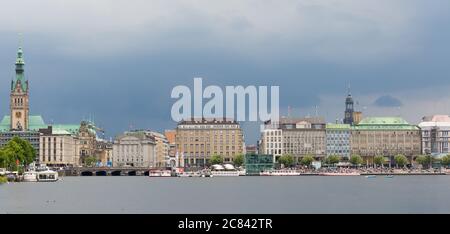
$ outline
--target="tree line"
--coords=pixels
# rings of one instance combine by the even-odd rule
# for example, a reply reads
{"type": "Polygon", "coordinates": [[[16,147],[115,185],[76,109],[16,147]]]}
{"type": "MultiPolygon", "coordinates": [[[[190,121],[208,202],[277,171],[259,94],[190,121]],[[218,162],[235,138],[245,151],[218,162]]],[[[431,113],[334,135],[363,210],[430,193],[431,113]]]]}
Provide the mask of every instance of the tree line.
{"type": "MultiPolygon", "coordinates": [[[[429,155],[421,155],[416,157],[415,161],[421,165],[425,168],[432,167],[432,164],[439,162],[443,166],[450,166],[450,155],[446,155],[441,159],[436,159],[429,155]]],[[[286,167],[291,167],[296,165],[295,158],[290,154],[286,154],[279,157],[277,161],[286,167]]],[[[342,157],[335,155],[326,156],[322,161],[323,164],[331,165],[335,165],[342,161],[342,157]]],[[[397,167],[403,167],[408,164],[408,160],[406,156],[400,154],[395,156],[394,157],[394,162],[397,167]]],[[[354,154],[348,160],[348,162],[355,166],[363,164],[364,162],[363,158],[359,155],[354,154]]],[[[373,165],[381,166],[390,162],[384,156],[380,155],[373,158],[373,165]]],[[[313,155],[307,155],[302,157],[298,163],[305,166],[310,166],[314,160],[313,155]]]]}

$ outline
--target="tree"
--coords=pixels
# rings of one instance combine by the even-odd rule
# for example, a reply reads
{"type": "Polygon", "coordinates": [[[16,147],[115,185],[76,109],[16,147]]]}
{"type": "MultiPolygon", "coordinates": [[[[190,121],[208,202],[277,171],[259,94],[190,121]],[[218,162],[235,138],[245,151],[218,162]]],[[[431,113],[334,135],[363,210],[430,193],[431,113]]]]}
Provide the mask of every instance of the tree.
{"type": "Polygon", "coordinates": [[[421,155],[416,158],[416,162],[422,165],[422,167],[429,167],[432,160],[431,156],[423,155],[421,155]]]}
{"type": "Polygon", "coordinates": [[[218,155],[212,155],[210,159],[210,162],[212,165],[217,164],[222,164],[224,160],[222,156],[218,155]]]}
{"type": "Polygon", "coordinates": [[[350,158],[350,163],[357,166],[358,165],[362,164],[363,162],[363,160],[361,156],[357,155],[352,155],[350,158]]]}
{"type": "Polygon", "coordinates": [[[34,161],[36,153],[34,149],[29,142],[18,137],[14,137],[9,141],[8,141],[6,145],[0,149],[0,166],[13,170],[18,170],[17,165],[17,161],[20,164],[27,165],[34,161]]]}
{"type": "Polygon", "coordinates": [[[95,165],[97,161],[96,157],[92,156],[87,156],[89,157],[86,157],[84,161],[85,161],[85,165],[88,166],[95,166],[95,165]]]}
{"type": "Polygon", "coordinates": [[[450,155],[447,155],[443,157],[441,161],[441,164],[444,166],[449,166],[450,164],[450,155]]]}
{"type": "Polygon", "coordinates": [[[244,156],[243,154],[239,154],[235,156],[233,160],[235,166],[239,166],[238,167],[244,164],[244,156]]]}
{"type": "Polygon", "coordinates": [[[403,155],[399,154],[400,155],[396,155],[394,158],[395,163],[396,161],[397,167],[399,166],[402,167],[406,165],[408,162],[407,158],[403,155]]]}
{"type": "Polygon", "coordinates": [[[0,168],[6,168],[9,163],[9,159],[4,150],[2,149],[0,149],[0,168]]]}
{"type": "Polygon", "coordinates": [[[385,156],[381,156],[382,155],[378,156],[375,156],[374,159],[374,164],[377,165],[381,166],[384,165],[384,164],[386,161],[384,157],[385,156]]]}
{"type": "Polygon", "coordinates": [[[35,161],[36,154],[35,150],[29,142],[25,140],[18,137],[12,137],[14,138],[10,141],[13,141],[20,145],[23,151],[23,161],[22,161],[26,166],[34,161],[35,161]]]}
{"type": "Polygon", "coordinates": [[[307,166],[308,168],[311,165],[314,160],[313,156],[309,155],[306,155],[306,156],[302,158],[300,163],[303,165],[307,166]]]}
{"type": "Polygon", "coordinates": [[[339,163],[340,161],[340,157],[336,155],[331,155],[326,158],[326,163],[329,164],[333,165],[339,163]]]}
{"type": "Polygon", "coordinates": [[[6,167],[12,170],[17,170],[17,160],[20,164],[20,162],[24,162],[24,151],[20,145],[14,141],[10,140],[2,149],[2,153],[6,159],[6,167]]]}
{"type": "Polygon", "coordinates": [[[286,167],[290,167],[294,165],[294,158],[293,156],[289,154],[284,154],[286,155],[282,155],[278,160],[279,163],[284,165],[286,167]]]}

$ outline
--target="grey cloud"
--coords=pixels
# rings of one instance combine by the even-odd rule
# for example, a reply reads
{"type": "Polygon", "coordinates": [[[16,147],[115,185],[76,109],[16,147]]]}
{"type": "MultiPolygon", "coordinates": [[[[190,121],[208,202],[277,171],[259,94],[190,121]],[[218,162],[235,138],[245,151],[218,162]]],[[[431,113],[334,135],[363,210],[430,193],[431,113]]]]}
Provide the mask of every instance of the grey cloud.
{"type": "Polygon", "coordinates": [[[401,101],[398,99],[392,96],[388,95],[384,95],[376,99],[373,104],[376,106],[381,107],[400,107],[403,105],[401,101]]]}

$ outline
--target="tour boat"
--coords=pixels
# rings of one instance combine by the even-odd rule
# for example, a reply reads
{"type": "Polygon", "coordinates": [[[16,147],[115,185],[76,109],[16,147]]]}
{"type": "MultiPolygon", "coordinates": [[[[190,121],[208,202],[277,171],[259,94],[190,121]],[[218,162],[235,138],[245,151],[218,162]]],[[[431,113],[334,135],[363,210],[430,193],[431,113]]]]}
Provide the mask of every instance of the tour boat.
{"type": "Polygon", "coordinates": [[[385,178],[393,178],[395,176],[391,175],[386,175],[385,178]]]}
{"type": "Polygon", "coordinates": [[[234,176],[238,176],[240,175],[239,171],[233,170],[235,171],[211,171],[211,175],[215,177],[217,176],[218,177],[225,177],[234,176]]]}
{"type": "Polygon", "coordinates": [[[54,182],[58,180],[58,173],[54,171],[48,169],[48,170],[36,172],[37,174],[37,181],[40,182],[54,182]]]}
{"type": "Polygon", "coordinates": [[[260,175],[263,176],[297,176],[301,175],[301,173],[295,170],[272,170],[268,171],[260,172],[260,175]]]}
{"type": "Polygon", "coordinates": [[[376,175],[366,175],[368,176],[364,176],[367,178],[376,178],[376,175]]]}
{"type": "Polygon", "coordinates": [[[23,181],[26,182],[35,182],[39,181],[37,179],[38,175],[37,177],[37,172],[35,171],[26,171],[25,173],[24,171],[23,177],[23,181]]]}
{"type": "Polygon", "coordinates": [[[171,171],[169,170],[151,170],[153,171],[149,171],[149,177],[171,177],[171,171]]]}
{"type": "Polygon", "coordinates": [[[319,175],[328,176],[360,176],[360,173],[356,172],[346,172],[348,173],[342,172],[336,173],[330,172],[332,173],[322,173],[319,175]]]}

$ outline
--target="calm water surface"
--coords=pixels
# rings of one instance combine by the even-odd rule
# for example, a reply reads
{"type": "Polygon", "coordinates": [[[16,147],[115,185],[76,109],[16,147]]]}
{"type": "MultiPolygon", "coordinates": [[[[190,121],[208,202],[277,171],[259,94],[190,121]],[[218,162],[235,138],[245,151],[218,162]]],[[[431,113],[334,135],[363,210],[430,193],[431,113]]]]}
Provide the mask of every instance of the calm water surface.
{"type": "Polygon", "coordinates": [[[378,177],[373,179],[359,177],[251,177],[177,178],[121,177],[64,177],[62,181],[51,183],[15,183],[0,185],[0,213],[450,213],[450,176],[397,176],[393,178],[378,177]]]}

